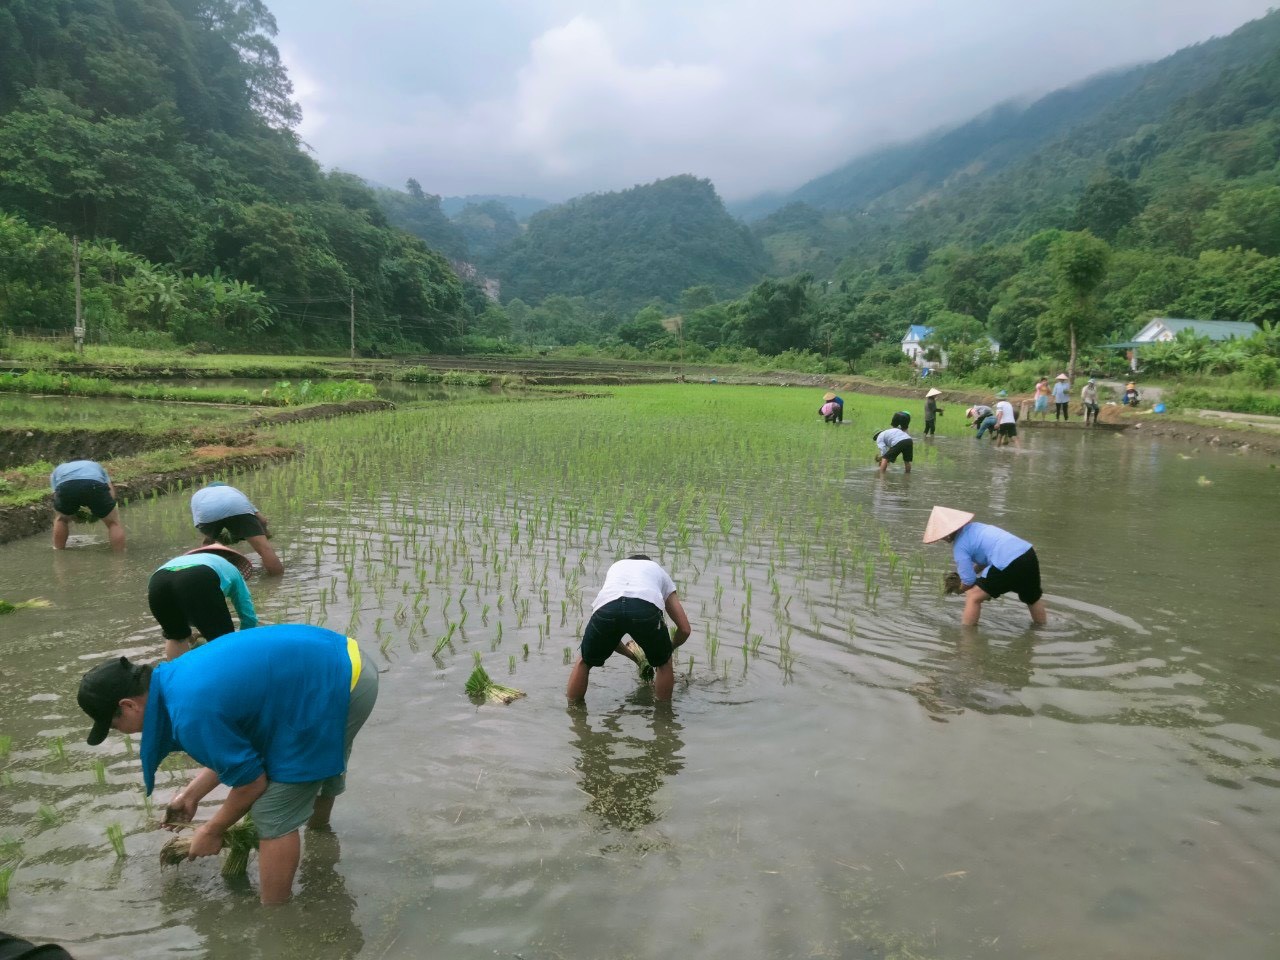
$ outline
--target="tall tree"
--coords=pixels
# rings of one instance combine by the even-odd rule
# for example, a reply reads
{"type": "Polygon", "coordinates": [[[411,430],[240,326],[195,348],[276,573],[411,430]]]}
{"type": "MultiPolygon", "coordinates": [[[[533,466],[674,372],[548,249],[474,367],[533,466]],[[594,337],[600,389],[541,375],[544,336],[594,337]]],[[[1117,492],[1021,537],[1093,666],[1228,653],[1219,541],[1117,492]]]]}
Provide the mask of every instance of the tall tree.
{"type": "Polygon", "coordinates": [[[1068,377],[1075,378],[1079,342],[1081,338],[1102,333],[1102,316],[1097,308],[1096,293],[1106,277],[1112,251],[1107,243],[1087,232],[1063,233],[1052,248],[1051,261],[1057,288],[1050,309],[1042,318],[1042,331],[1057,339],[1065,337],[1069,344],[1068,377]]]}

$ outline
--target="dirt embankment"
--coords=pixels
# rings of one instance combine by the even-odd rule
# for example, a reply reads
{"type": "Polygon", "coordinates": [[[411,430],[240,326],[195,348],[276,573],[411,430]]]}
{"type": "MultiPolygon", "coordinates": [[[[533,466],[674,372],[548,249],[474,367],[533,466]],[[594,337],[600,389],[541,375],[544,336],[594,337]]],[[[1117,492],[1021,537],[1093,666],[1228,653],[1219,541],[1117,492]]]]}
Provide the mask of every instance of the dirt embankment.
{"type": "Polygon", "coordinates": [[[1202,446],[1226,448],[1280,459],[1280,435],[1245,429],[1225,429],[1173,420],[1135,417],[1128,431],[1129,436],[1169,438],[1202,446]]]}
{"type": "Polygon", "coordinates": [[[98,431],[86,429],[61,430],[29,429],[7,427],[0,429],[0,468],[8,468],[43,460],[56,463],[74,459],[106,460],[115,457],[131,456],[147,450],[169,445],[173,442],[166,435],[150,434],[120,429],[98,431]]]}
{"type": "Polygon", "coordinates": [[[346,415],[385,411],[394,409],[396,404],[386,400],[360,400],[337,403],[319,404],[312,406],[259,415],[248,421],[251,426],[262,426],[286,424],[316,419],[324,419],[346,415]]]}

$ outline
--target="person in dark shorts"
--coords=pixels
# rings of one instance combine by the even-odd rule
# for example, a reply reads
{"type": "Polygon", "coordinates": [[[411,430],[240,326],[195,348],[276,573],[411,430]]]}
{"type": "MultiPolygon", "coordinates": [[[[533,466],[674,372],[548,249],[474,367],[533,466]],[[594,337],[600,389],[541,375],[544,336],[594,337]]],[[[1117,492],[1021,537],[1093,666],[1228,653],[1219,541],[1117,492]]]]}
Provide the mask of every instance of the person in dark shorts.
{"type": "Polygon", "coordinates": [[[353,742],[377,702],[378,674],[374,661],[351,637],[305,624],[280,624],[232,633],[174,660],[152,665],[135,663],[120,655],[89,670],[81,679],[77,701],[93,723],[85,742],[96,747],[113,730],[142,736],[138,751],[146,796],[153,793],[159,764],[171,753],[183,751],[203,767],[192,780],[168,801],[164,823],[172,830],[190,824],[188,859],[218,855],[227,830],[249,811],[259,836],[258,879],[261,903],[283,903],[291,897],[301,851],[300,828],[328,830],[336,797],[344,792],[353,742]],[[209,817],[194,823],[201,801],[220,783],[231,789],[209,817]]]}
{"type": "Polygon", "coordinates": [[[1015,446],[1020,448],[1021,442],[1017,432],[1016,415],[1012,404],[1008,399],[1007,391],[1001,390],[996,395],[995,415],[996,435],[996,445],[1001,446],[1007,445],[1011,440],[1015,446]]]}
{"type": "Polygon", "coordinates": [[[691,628],[671,577],[661,566],[642,553],[613,564],[607,572],[605,582],[595,600],[592,615],[584,631],[579,658],[572,669],[566,693],[570,703],[581,702],[585,697],[591,668],[602,666],[615,651],[639,662],[622,642],[623,636],[630,636],[640,648],[654,671],[655,698],[660,701],[670,701],[674,685],[674,671],[670,661],[673,651],[689,638],[691,628]],[[663,618],[664,609],[676,625],[675,636],[671,636],[663,618]]]}
{"type": "Polygon", "coordinates": [[[936,435],[936,417],[941,414],[937,404],[937,397],[941,396],[941,391],[933,387],[926,393],[924,411],[924,436],[936,435]]]}
{"type": "Polygon", "coordinates": [[[225,602],[230,599],[240,617],[240,629],[252,629],[258,625],[256,614],[244,577],[254,569],[251,561],[236,550],[219,544],[197,548],[166,562],[152,574],[148,587],[148,601],[151,612],[161,627],[165,642],[165,659],[174,659],[191,649],[194,628],[208,642],[236,630],[225,602]]]}
{"type": "Polygon", "coordinates": [[[258,553],[266,573],[270,575],[283,575],[283,565],[269,542],[270,535],[266,519],[240,490],[216,480],[194,493],[191,500],[192,521],[204,536],[205,546],[220,542],[228,545],[244,539],[258,553]]]}
{"type": "Polygon", "coordinates": [[[896,462],[900,455],[903,459],[905,473],[911,473],[913,458],[913,440],[905,430],[893,427],[872,434],[878,448],[877,463],[881,473],[885,473],[890,463],[896,462]]]}
{"type": "Polygon", "coordinates": [[[1007,593],[1015,593],[1028,608],[1033,624],[1042,625],[1047,622],[1038,559],[1031,544],[996,526],[973,522],[974,513],[934,505],[924,533],[923,542],[933,543],[941,540],[952,544],[955,563],[966,601],[961,623],[969,627],[979,622],[982,603],[1007,593]]]}
{"type": "Polygon", "coordinates": [[[105,523],[112,549],[120,550],[124,549],[126,536],[116,503],[116,491],[104,468],[93,460],[76,460],[60,464],[51,473],[51,484],[55,514],[52,539],[55,551],[65,549],[70,530],[70,522],[82,507],[88,508],[95,517],[105,523]]]}

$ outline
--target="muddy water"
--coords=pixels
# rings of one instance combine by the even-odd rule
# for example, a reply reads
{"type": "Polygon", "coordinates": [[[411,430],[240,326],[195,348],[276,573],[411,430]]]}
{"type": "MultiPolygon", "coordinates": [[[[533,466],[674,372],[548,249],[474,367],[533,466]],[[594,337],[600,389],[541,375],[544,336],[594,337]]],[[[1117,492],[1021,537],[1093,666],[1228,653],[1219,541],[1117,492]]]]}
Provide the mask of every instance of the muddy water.
{"type": "MultiPolygon", "coordinates": [[[[56,606],[3,618],[0,732],[13,738],[0,789],[0,862],[17,862],[0,928],[68,943],[77,957],[919,957],[1274,957],[1280,947],[1280,650],[1276,641],[1280,477],[1265,462],[1111,434],[1032,433],[1023,452],[997,451],[966,436],[941,436],[911,476],[875,474],[860,430],[825,432],[822,470],[726,471],[726,498],[751,516],[720,539],[714,514],[684,546],[664,550],[696,630],[679,657],[675,708],[658,708],[617,657],[593,674],[586,711],[565,710],[563,658],[610,560],[638,540],[608,511],[619,490],[587,497],[567,454],[600,407],[551,403],[494,407],[481,423],[441,420],[435,412],[371,417],[326,444],[323,424],[296,427],[308,459],[236,481],[272,519],[289,571],[282,582],[252,584],[265,622],[302,617],[359,635],[384,669],[379,706],[357,745],[349,791],[335,810],[336,835],[309,838],[294,905],[262,912],[249,883],[226,883],[210,861],[159,870],[135,757],[118,736],[96,751],[85,746],[73,690],[80,672],[105,654],[155,655],[159,643],[144,602],[146,574],[190,539],[181,497],[129,508],[130,552],[111,557],[94,528],[78,527],[77,548],[56,557],[37,539],[0,547],[0,596],[47,596],[56,606]],[[936,594],[945,551],[923,552],[918,536],[933,502],[965,506],[1035,542],[1046,574],[1051,625],[1032,633],[1016,599],[990,604],[979,631],[958,629],[959,601],[936,594]],[[496,678],[530,694],[510,707],[472,705],[461,690],[477,649],[496,678]],[[117,860],[104,833],[110,822],[124,826],[128,856],[117,860]],[[805,495],[816,490],[831,510],[819,531],[805,495]],[[437,638],[462,619],[451,650],[431,658],[437,638]]],[[[713,470],[673,443],[673,486],[686,498],[707,495],[678,481],[713,470]]],[[[156,799],[183,781],[175,763],[156,799]]]]}

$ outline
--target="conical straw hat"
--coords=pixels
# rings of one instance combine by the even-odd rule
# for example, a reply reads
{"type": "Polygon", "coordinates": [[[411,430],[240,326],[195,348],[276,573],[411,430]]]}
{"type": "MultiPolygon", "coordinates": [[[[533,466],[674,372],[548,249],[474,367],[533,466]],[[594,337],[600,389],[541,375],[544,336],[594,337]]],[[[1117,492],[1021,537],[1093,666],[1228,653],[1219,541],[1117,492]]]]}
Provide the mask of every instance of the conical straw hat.
{"type": "Polygon", "coordinates": [[[935,388],[929,390],[926,394],[926,398],[937,396],[941,396],[941,391],[935,388]]]}
{"type": "Polygon", "coordinates": [[[824,395],[823,400],[827,402],[833,401],[836,397],[836,394],[833,392],[828,392],[824,395]]]}
{"type": "Polygon", "coordinates": [[[1059,380],[1069,380],[1069,376],[1065,373],[1061,373],[1054,379],[1059,380]]]}
{"type": "Polygon", "coordinates": [[[217,544],[198,547],[185,552],[187,555],[207,552],[221,557],[233,563],[243,575],[247,575],[254,570],[252,561],[246,556],[233,548],[217,544]]]}
{"type": "Polygon", "coordinates": [[[923,543],[933,543],[959,530],[966,524],[974,519],[975,514],[950,508],[935,505],[930,515],[923,538],[923,543]]]}

